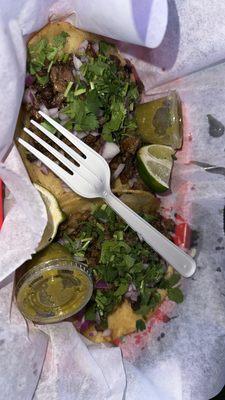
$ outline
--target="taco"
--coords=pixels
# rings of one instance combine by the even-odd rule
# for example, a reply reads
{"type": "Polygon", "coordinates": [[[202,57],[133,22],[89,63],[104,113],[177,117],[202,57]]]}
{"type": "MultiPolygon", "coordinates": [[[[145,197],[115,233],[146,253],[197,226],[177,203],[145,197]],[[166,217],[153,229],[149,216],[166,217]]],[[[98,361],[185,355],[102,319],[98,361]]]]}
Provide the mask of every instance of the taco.
{"type": "MultiPolygon", "coordinates": [[[[140,102],[143,87],[134,68],[128,60],[124,59],[115,46],[99,37],[77,29],[64,21],[49,24],[33,36],[28,43],[28,57],[26,83],[23,104],[18,125],[18,134],[33,144],[32,140],[20,128],[25,125],[29,127],[30,118],[35,119],[46,127],[46,123],[38,113],[40,109],[55,119],[107,159],[111,170],[113,191],[123,201],[149,221],[165,234],[170,235],[173,228],[170,221],[166,221],[159,215],[159,201],[147,188],[140,178],[136,166],[136,154],[142,144],[141,135],[138,135],[134,113],[136,105],[140,102]]],[[[32,182],[42,186],[48,190],[55,196],[67,218],[60,228],[57,237],[73,254],[77,260],[86,262],[93,272],[94,290],[91,300],[81,312],[72,319],[76,328],[86,336],[96,342],[112,342],[116,338],[144,328],[146,320],[150,317],[179,280],[179,276],[151,249],[107,206],[102,201],[82,198],[73,192],[39,161],[19,145],[19,150],[32,182]]],[[[47,125],[48,130],[53,128],[47,125]]]]}

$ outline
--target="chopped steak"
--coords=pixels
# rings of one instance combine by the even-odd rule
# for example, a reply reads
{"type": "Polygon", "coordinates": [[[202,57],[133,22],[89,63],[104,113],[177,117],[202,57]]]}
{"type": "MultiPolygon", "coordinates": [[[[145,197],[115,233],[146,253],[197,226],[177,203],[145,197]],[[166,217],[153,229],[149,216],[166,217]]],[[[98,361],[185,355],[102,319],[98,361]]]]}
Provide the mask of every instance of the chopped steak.
{"type": "Polygon", "coordinates": [[[103,145],[104,141],[101,136],[102,135],[97,136],[97,137],[90,134],[83,139],[83,140],[86,144],[93,148],[96,152],[99,152],[103,145]]]}
{"type": "Polygon", "coordinates": [[[62,64],[58,63],[54,65],[53,65],[50,72],[50,78],[53,84],[55,92],[64,93],[68,84],[68,82],[72,81],[73,82],[74,81],[74,77],[70,66],[66,64],[62,64]]]}
{"type": "Polygon", "coordinates": [[[121,174],[120,175],[120,179],[122,183],[123,184],[124,184],[128,183],[131,178],[135,175],[136,169],[136,168],[133,157],[132,157],[128,159],[127,158],[125,166],[121,174]]]}
{"type": "Polygon", "coordinates": [[[120,144],[121,148],[121,152],[123,153],[127,153],[133,155],[135,155],[137,151],[140,146],[141,142],[139,138],[137,137],[132,136],[128,136],[122,140],[120,144]]]}

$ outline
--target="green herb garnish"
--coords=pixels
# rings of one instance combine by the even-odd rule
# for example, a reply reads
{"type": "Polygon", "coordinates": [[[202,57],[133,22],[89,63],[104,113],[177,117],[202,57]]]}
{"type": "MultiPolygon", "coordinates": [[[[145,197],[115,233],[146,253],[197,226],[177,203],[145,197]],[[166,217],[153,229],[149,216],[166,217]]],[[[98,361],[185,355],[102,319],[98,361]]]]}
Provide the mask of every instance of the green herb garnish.
{"type": "Polygon", "coordinates": [[[136,327],[137,331],[142,331],[146,329],[146,325],[144,321],[140,319],[136,321],[136,327]]]}
{"type": "Polygon", "coordinates": [[[63,49],[66,43],[68,35],[66,32],[62,32],[54,37],[51,43],[45,38],[41,39],[37,43],[31,44],[28,48],[28,60],[29,72],[33,75],[35,75],[40,85],[44,86],[48,83],[49,79],[49,73],[52,66],[57,60],[65,62],[64,58],[63,49]],[[45,73],[45,75],[39,73],[40,71],[45,73]]]}
{"type": "Polygon", "coordinates": [[[168,298],[173,301],[177,303],[182,303],[183,301],[183,295],[182,291],[178,288],[177,287],[175,288],[168,288],[168,298]]]}
{"type": "Polygon", "coordinates": [[[139,100],[139,93],[136,84],[132,81],[117,57],[111,59],[110,52],[112,46],[104,42],[100,42],[100,50],[94,59],[87,51],[86,56],[87,60],[80,68],[81,77],[78,85],[85,83],[85,87],[80,88],[76,88],[73,94],[62,112],[68,115],[73,121],[73,128],[78,131],[90,131],[99,129],[105,141],[119,141],[122,134],[128,134],[131,130],[135,130],[137,126],[132,113],[134,106],[139,100]]]}
{"type": "MultiPolygon", "coordinates": [[[[67,237],[67,248],[75,255],[82,256],[89,264],[89,257],[92,257],[92,251],[97,252],[97,257],[93,267],[93,274],[97,282],[101,280],[108,283],[109,287],[105,290],[95,290],[91,299],[86,309],[87,319],[91,319],[90,315],[97,312],[100,316],[101,324],[107,325],[107,316],[116,309],[123,300],[124,296],[128,291],[130,285],[136,289],[137,295],[137,301],[132,302],[132,306],[136,313],[145,318],[161,301],[161,296],[157,288],[163,288],[168,290],[169,298],[174,301],[179,302],[183,299],[180,289],[172,287],[179,281],[180,277],[177,273],[172,275],[169,279],[165,279],[165,267],[162,261],[156,253],[144,242],[140,242],[136,233],[132,230],[106,205],[102,205],[97,207],[87,221],[80,223],[78,230],[80,235],[73,240],[67,237]]],[[[147,219],[154,219],[149,216],[143,215],[147,219]]]]}

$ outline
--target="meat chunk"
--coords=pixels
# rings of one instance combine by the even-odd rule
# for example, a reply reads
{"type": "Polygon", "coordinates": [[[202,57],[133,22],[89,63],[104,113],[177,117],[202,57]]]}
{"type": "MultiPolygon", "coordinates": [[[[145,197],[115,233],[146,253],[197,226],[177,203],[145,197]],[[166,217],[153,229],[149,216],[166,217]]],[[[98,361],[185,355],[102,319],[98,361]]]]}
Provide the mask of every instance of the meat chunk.
{"type": "Polygon", "coordinates": [[[127,158],[125,166],[121,174],[120,175],[120,179],[122,183],[123,184],[124,184],[128,183],[130,179],[134,177],[136,173],[136,166],[133,157],[127,158]]]}
{"type": "Polygon", "coordinates": [[[60,93],[64,93],[68,84],[69,81],[74,81],[74,77],[71,68],[66,64],[62,64],[58,63],[58,64],[53,65],[50,72],[50,78],[53,85],[55,91],[60,93]]]}
{"type": "Polygon", "coordinates": [[[140,139],[137,137],[129,136],[125,138],[121,141],[120,148],[121,146],[121,152],[124,153],[132,155],[135,155],[141,143],[140,139]]]}
{"type": "Polygon", "coordinates": [[[93,135],[89,134],[83,140],[83,141],[97,152],[99,152],[102,147],[102,146],[104,142],[101,136],[102,135],[97,136],[97,137],[93,135]]]}

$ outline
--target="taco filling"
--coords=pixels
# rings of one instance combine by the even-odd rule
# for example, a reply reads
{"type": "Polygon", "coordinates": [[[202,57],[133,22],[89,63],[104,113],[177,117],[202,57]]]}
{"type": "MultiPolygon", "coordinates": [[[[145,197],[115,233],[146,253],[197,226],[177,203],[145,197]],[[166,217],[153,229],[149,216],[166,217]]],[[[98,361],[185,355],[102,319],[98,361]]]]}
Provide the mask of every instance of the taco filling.
{"type": "MultiPolygon", "coordinates": [[[[55,134],[59,135],[38,113],[38,109],[45,112],[103,156],[109,164],[111,172],[111,186],[116,195],[164,234],[171,238],[174,227],[173,223],[162,218],[159,212],[159,200],[149,190],[139,175],[136,164],[137,154],[143,143],[138,131],[135,116],[135,107],[140,102],[143,86],[130,62],[124,59],[114,45],[77,29],[66,23],[55,23],[47,26],[33,37],[28,44],[28,58],[26,84],[22,117],[22,123],[29,127],[29,119],[34,118],[55,134]]],[[[67,187],[32,155],[19,146],[20,152],[32,181],[51,191],[68,219],[60,226],[57,238],[73,255],[75,259],[86,263],[93,272],[94,290],[90,303],[73,319],[76,328],[94,341],[113,341],[116,337],[145,329],[145,322],[166,296],[177,302],[182,301],[182,292],[177,288],[172,287],[178,283],[180,277],[133,231],[107,206],[100,201],[81,198],[67,187]]],[[[47,152],[38,143],[32,143],[43,152],[47,152]]]]}

